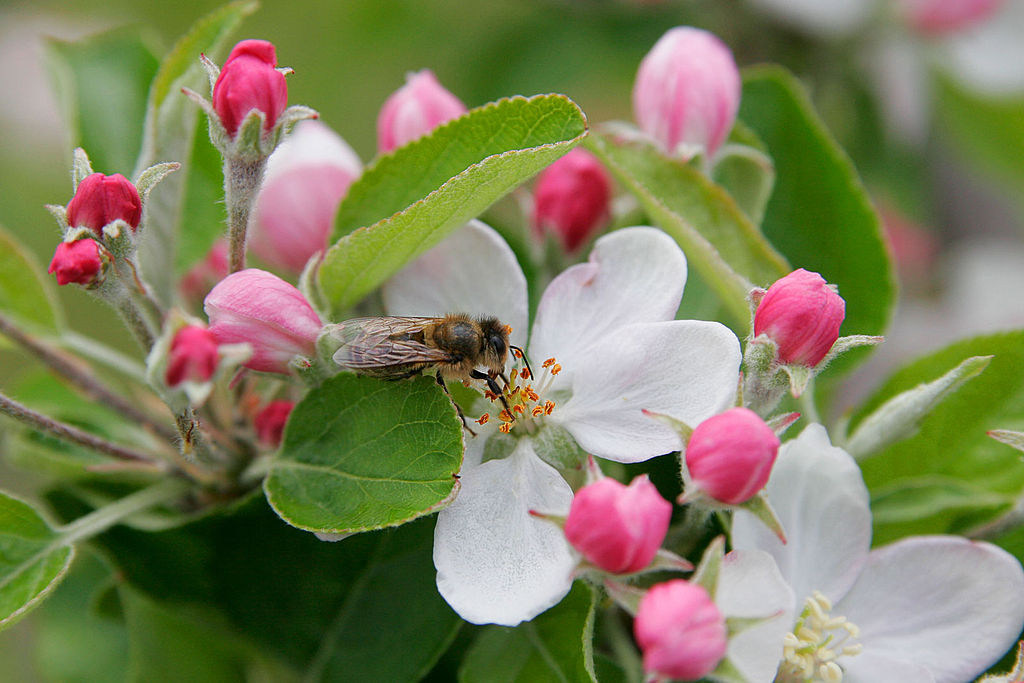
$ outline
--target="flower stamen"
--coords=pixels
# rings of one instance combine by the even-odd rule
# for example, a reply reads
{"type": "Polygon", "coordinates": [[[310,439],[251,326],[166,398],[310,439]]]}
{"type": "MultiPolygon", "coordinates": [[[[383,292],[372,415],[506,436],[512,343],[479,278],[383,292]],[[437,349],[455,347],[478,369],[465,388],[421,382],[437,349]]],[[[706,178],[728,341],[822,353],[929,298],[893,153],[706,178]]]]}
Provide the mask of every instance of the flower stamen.
{"type": "Polygon", "coordinates": [[[802,612],[792,632],[784,637],[784,657],[775,680],[781,683],[840,683],[843,679],[843,668],[835,661],[844,656],[854,656],[862,651],[863,645],[854,641],[859,635],[859,628],[844,617],[831,615],[832,604],[822,593],[816,591],[806,601],[802,612]]]}

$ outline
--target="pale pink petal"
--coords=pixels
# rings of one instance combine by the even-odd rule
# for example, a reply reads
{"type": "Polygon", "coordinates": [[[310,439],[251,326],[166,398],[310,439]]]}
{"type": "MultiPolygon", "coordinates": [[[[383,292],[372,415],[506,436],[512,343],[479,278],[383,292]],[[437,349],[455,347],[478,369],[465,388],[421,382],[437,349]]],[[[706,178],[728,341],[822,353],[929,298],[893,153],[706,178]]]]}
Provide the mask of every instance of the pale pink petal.
{"type": "Polygon", "coordinates": [[[660,230],[647,227],[634,227],[616,231],[597,240],[588,262],[570,267],[552,281],[540,301],[529,347],[530,357],[538,362],[556,356],[569,378],[584,358],[591,355],[588,347],[620,326],[634,323],[664,321],[674,318],[682,295],[687,273],[686,258],[673,239],[660,230]]]}
{"type": "Polygon", "coordinates": [[[528,317],[526,279],[512,250],[498,233],[480,221],[474,219],[407,266],[384,285],[383,292],[385,307],[390,315],[439,316],[448,313],[465,313],[481,316],[495,316],[513,328],[511,342],[521,347],[527,337],[528,317]]]}
{"type": "Polygon", "coordinates": [[[864,24],[874,10],[877,4],[875,0],[750,0],[751,4],[772,14],[781,21],[810,34],[826,37],[837,38],[851,33],[864,24]]]}
{"type": "Polygon", "coordinates": [[[531,619],[559,602],[570,589],[575,560],[561,530],[556,524],[529,515],[530,508],[548,512],[567,512],[572,502],[572,490],[558,472],[535,455],[528,439],[523,439],[508,458],[488,461],[476,466],[465,463],[460,475],[461,490],[454,503],[439,513],[434,540],[434,563],[437,570],[437,587],[442,596],[463,619],[473,623],[493,623],[510,626],[531,619]]]}
{"type": "Polygon", "coordinates": [[[826,431],[821,425],[809,425],[797,438],[784,444],[781,448],[766,489],[768,499],[779,518],[788,540],[786,546],[757,519],[744,510],[738,510],[733,520],[732,537],[734,549],[763,549],[773,556],[782,574],[789,581],[800,604],[817,589],[834,601],[843,596],[856,579],[870,547],[871,521],[867,491],[856,463],[845,451],[830,444],[826,431]]]}
{"type": "Polygon", "coordinates": [[[890,677],[873,677],[880,668],[875,659],[899,661],[928,668],[938,683],[959,683],[979,676],[1015,643],[1024,625],[1024,570],[1014,557],[996,546],[952,536],[911,537],[871,552],[854,586],[833,608],[833,615],[843,615],[860,628],[863,653],[840,661],[853,681],[887,681],[908,680],[890,677]]]}
{"type": "Polygon", "coordinates": [[[666,425],[643,414],[644,409],[668,415],[694,425],[734,404],[740,363],[739,343],[734,334],[721,324],[713,322],[675,320],[626,326],[599,337],[579,360],[586,363],[572,374],[572,396],[565,404],[556,406],[550,418],[566,428],[584,450],[597,456],[621,462],[637,462],[681,448],[679,436],[666,425]]]}

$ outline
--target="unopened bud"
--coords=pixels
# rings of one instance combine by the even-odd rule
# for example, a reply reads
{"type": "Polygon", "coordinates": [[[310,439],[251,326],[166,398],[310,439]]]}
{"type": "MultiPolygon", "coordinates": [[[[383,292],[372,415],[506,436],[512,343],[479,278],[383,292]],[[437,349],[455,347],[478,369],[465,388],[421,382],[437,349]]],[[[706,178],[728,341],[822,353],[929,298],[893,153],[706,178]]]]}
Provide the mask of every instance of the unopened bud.
{"type": "Polygon", "coordinates": [[[48,269],[48,273],[55,274],[58,284],[63,285],[74,283],[88,287],[98,283],[101,279],[104,262],[99,244],[94,240],[86,238],[70,242],[62,242],[57,247],[48,269]]]}
{"type": "Polygon", "coordinates": [[[281,443],[284,429],[288,418],[295,404],[291,401],[285,400],[276,400],[270,402],[257,413],[254,419],[254,425],[258,439],[261,443],[276,449],[281,443]]]}
{"type": "Polygon", "coordinates": [[[741,86],[739,72],[729,48],[712,33],[691,27],[677,27],[669,30],[643,59],[638,70],[633,92],[634,115],[641,128],[658,142],[666,153],[690,158],[702,150],[711,157],[725,140],[733,126],[739,106],[741,86]]]}
{"type": "Polygon", "coordinates": [[[232,274],[217,284],[205,299],[204,308],[210,322],[210,330],[221,344],[248,343],[252,349],[252,355],[244,365],[253,370],[286,374],[290,371],[289,364],[295,356],[315,357],[315,343],[322,326],[320,319],[302,294],[297,288],[272,274],[258,269],[246,269],[232,274]]]}
{"type": "Polygon", "coordinates": [[[357,155],[345,141],[326,125],[316,120],[298,122],[293,132],[269,158],[265,175],[255,206],[251,224],[249,245],[253,252],[269,264],[298,273],[302,271],[310,257],[318,251],[325,250],[339,204],[353,181],[362,173],[362,165],[357,155]]]}
{"type": "Polygon", "coordinates": [[[191,268],[181,279],[179,286],[179,290],[184,298],[190,302],[201,302],[208,292],[221,280],[227,276],[229,271],[228,246],[225,240],[219,239],[211,248],[203,260],[191,268]]]}
{"type": "Polygon", "coordinates": [[[67,206],[67,221],[70,228],[82,227],[89,228],[99,237],[103,237],[103,227],[117,220],[123,220],[133,232],[138,228],[142,213],[142,203],[136,187],[120,173],[108,176],[101,173],[91,173],[78,184],[74,196],[67,206]]]}
{"type": "Polygon", "coordinates": [[[602,478],[581,488],[575,495],[564,529],[567,539],[589,562],[606,571],[613,573],[632,573],[642,570],[650,564],[665,538],[672,511],[672,505],[662,497],[646,476],[635,478],[628,487],[611,478],[602,478]]]}
{"type": "Polygon", "coordinates": [[[426,69],[407,75],[407,83],[396,91],[385,101],[377,120],[378,146],[380,152],[385,153],[427,134],[443,123],[460,116],[466,112],[466,107],[459,99],[441,85],[432,71],[426,69]]]}
{"type": "Polygon", "coordinates": [[[256,110],[264,113],[264,132],[271,131],[287,104],[287,87],[284,75],[276,69],[276,50],[272,43],[262,40],[244,40],[235,45],[223,66],[213,88],[212,105],[229,137],[234,138],[242,122],[251,111],[256,110]]]}
{"type": "Polygon", "coordinates": [[[686,448],[685,461],[691,484],[696,490],[718,502],[733,505],[744,503],[761,491],[767,483],[781,442],[772,429],[754,412],[746,408],[736,407],[707,419],[695,428],[686,448]]]}
{"type": "Polygon", "coordinates": [[[542,235],[546,229],[556,233],[567,253],[575,251],[600,227],[608,220],[611,189],[611,178],[601,164],[591,153],[579,148],[575,148],[540,173],[534,193],[533,225],[537,235],[542,235]]]}
{"type": "Polygon", "coordinates": [[[839,295],[819,274],[799,269],[771,284],[758,306],[754,318],[754,336],[766,335],[777,345],[777,356],[780,363],[810,367],[816,367],[828,353],[838,338],[840,326],[845,316],[845,302],[839,295]]]}
{"type": "Polygon", "coordinates": [[[679,579],[654,585],[640,600],[634,623],[634,635],[642,652],[645,672],[657,678],[693,681],[703,678],[714,670],[726,652],[728,642],[725,618],[702,586],[679,579]]]}
{"type": "Polygon", "coordinates": [[[186,325],[176,332],[171,342],[165,378],[167,386],[173,388],[186,381],[197,383],[207,382],[214,376],[219,360],[217,340],[208,328],[197,325],[186,325]]]}

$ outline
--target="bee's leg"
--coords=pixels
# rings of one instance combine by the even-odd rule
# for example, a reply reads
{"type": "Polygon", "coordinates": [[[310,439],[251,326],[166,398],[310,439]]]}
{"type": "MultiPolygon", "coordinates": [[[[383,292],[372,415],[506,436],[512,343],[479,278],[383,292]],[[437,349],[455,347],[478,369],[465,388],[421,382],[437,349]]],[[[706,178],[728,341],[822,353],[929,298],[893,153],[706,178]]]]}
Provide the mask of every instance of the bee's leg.
{"type": "Polygon", "coordinates": [[[492,392],[500,399],[503,406],[511,418],[513,414],[505,397],[503,391],[494,378],[487,374],[483,373],[476,369],[474,369],[469,372],[471,378],[482,380],[486,382],[489,389],[492,392]]]}
{"type": "Polygon", "coordinates": [[[446,384],[440,373],[436,373],[435,378],[437,383],[443,390],[456,409],[458,415],[462,422],[463,426],[474,438],[477,434],[468,426],[466,418],[461,408],[457,402],[455,402],[447,388],[446,384]]]}

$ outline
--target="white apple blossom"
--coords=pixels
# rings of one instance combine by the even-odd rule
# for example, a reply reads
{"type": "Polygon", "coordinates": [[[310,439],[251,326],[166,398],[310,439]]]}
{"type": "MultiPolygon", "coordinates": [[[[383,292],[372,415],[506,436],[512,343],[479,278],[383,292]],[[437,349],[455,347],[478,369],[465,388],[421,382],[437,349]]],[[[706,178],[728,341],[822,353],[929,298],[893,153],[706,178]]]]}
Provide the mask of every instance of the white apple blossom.
{"type": "MultiPolygon", "coordinates": [[[[782,447],[766,491],[787,533],[788,545],[784,545],[751,516],[741,511],[733,518],[732,543],[739,551],[762,550],[771,554],[796,596],[797,624],[777,647],[781,662],[775,681],[844,681],[856,683],[904,683],[908,681],[959,682],[972,679],[993,663],[1015,642],[1024,624],[1024,571],[1014,557],[994,545],[948,536],[909,537],[881,548],[870,549],[871,520],[867,490],[853,457],[831,444],[824,429],[812,424],[797,438],[782,447]]],[[[754,678],[750,682],[773,680],[768,675],[754,678]]]]}
{"type": "MultiPolygon", "coordinates": [[[[508,434],[500,434],[493,419],[470,438],[460,474],[461,490],[455,502],[440,513],[435,533],[434,554],[439,592],[462,617],[471,622],[516,625],[557,604],[570,588],[575,560],[559,528],[529,514],[529,510],[568,511],[573,496],[571,487],[551,464],[561,457],[573,463],[580,447],[593,455],[622,462],[638,462],[681,448],[679,437],[671,428],[642,414],[645,408],[695,424],[734,404],[740,360],[739,344],[734,334],[719,323],[674,320],[686,278],[686,259],[672,238],[653,228],[637,227],[620,230],[597,240],[588,262],[570,267],[551,282],[542,297],[526,351],[538,375],[531,384],[540,395],[532,404],[549,409],[519,415],[508,434]],[[547,358],[555,358],[562,371],[554,375],[539,366],[547,358]]],[[[511,343],[522,347],[528,327],[526,280],[510,248],[494,230],[474,220],[399,273],[384,288],[385,307],[393,315],[439,315],[450,312],[495,316],[512,327],[511,343]]]]}

